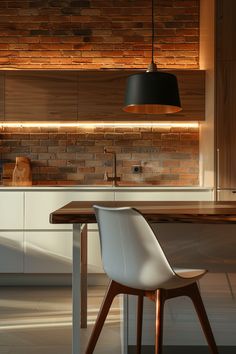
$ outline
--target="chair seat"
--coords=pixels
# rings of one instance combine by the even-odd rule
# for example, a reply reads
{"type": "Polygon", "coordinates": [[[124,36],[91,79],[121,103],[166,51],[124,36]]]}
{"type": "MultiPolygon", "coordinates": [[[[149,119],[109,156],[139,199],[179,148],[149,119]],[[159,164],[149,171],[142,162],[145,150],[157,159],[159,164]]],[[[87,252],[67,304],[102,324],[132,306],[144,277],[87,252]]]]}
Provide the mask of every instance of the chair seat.
{"type": "Polygon", "coordinates": [[[192,284],[202,277],[207,271],[203,269],[173,268],[174,273],[175,274],[166,281],[156,286],[156,289],[160,288],[165,289],[170,289],[179,288],[192,284]]]}
{"type": "Polygon", "coordinates": [[[205,274],[206,274],[207,271],[203,269],[197,269],[173,268],[174,272],[179,276],[183,278],[197,278],[197,279],[205,274]]]}

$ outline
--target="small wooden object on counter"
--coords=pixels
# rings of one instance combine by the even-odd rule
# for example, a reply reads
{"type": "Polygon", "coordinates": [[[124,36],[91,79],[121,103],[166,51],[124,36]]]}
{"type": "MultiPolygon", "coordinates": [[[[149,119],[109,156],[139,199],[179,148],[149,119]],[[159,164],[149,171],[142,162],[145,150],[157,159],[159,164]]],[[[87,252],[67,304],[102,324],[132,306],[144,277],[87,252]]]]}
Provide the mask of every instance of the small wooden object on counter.
{"type": "Polygon", "coordinates": [[[13,172],[15,165],[14,163],[5,163],[3,164],[2,177],[2,185],[7,186],[13,185],[12,184],[12,178],[13,172]]]}
{"type": "Polygon", "coordinates": [[[16,162],[15,167],[13,172],[12,185],[15,186],[28,186],[32,185],[32,174],[31,170],[30,161],[27,157],[16,157],[16,162]]]}

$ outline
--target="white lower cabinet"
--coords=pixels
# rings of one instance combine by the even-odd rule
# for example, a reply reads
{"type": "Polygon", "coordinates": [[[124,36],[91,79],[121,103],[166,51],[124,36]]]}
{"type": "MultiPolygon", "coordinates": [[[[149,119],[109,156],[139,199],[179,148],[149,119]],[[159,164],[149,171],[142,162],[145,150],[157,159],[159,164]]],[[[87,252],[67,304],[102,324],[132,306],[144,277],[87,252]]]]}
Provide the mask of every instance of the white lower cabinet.
{"type": "Polygon", "coordinates": [[[60,229],[66,229],[71,230],[73,225],[60,225],[50,224],[49,219],[50,213],[63,206],[71,201],[76,199],[76,193],[72,192],[67,192],[43,191],[37,192],[31,191],[33,192],[25,192],[25,229],[36,229],[40,230],[45,229],[49,230],[60,229]]]}
{"type": "MultiPolygon", "coordinates": [[[[24,269],[24,273],[71,273],[72,269],[72,231],[59,231],[61,230],[54,231],[48,230],[50,231],[25,231],[25,246],[24,269]]],[[[104,273],[101,258],[100,244],[98,231],[95,223],[88,225],[88,273],[104,273]]]]}
{"type": "Polygon", "coordinates": [[[19,230],[23,229],[23,224],[24,202],[24,192],[5,191],[1,191],[0,194],[0,230],[19,230]]]}
{"type": "MultiPolygon", "coordinates": [[[[212,190],[208,189],[204,190],[171,190],[165,189],[160,191],[149,189],[144,190],[131,189],[127,190],[121,189],[116,191],[113,189],[109,190],[105,189],[76,189],[72,190],[62,189],[51,190],[37,189],[31,189],[21,190],[9,190],[4,189],[0,191],[0,273],[71,273],[72,245],[72,225],[62,224],[55,225],[50,223],[49,218],[49,214],[64,205],[72,201],[92,201],[95,203],[100,201],[153,200],[212,200],[213,196],[212,190]]],[[[96,223],[88,226],[88,271],[91,273],[103,273],[101,258],[100,245],[98,232],[96,223]]]]}
{"type": "MultiPolygon", "coordinates": [[[[49,214],[64,205],[72,201],[110,201],[114,200],[114,192],[105,190],[99,191],[95,190],[81,191],[33,191],[25,192],[25,265],[24,269],[26,273],[71,273],[72,239],[72,225],[64,224],[50,224],[49,219],[49,214]]],[[[103,273],[103,269],[101,263],[100,247],[97,227],[90,224],[88,235],[88,273],[103,273]]]]}
{"type": "Polygon", "coordinates": [[[24,249],[24,233],[16,231],[0,231],[0,273],[23,273],[24,249]]]}
{"type": "Polygon", "coordinates": [[[188,190],[179,188],[179,190],[172,190],[164,189],[160,191],[152,190],[146,191],[148,190],[137,190],[121,191],[115,192],[115,200],[118,201],[214,201],[214,194],[212,189],[207,189],[203,190],[197,189],[188,190]]]}
{"type": "Polygon", "coordinates": [[[24,270],[25,273],[71,273],[72,269],[72,231],[61,231],[57,230],[55,231],[25,231],[25,247],[24,270]]]}
{"type": "Polygon", "coordinates": [[[57,229],[72,229],[72,225],[64,224],[51,224],[49,221],[49,217],[50,213],[72,201],[105,201],[114,200],[114,195],[113,191],[80,191],[33,191],[25,193],[25,229],[39,229],[37,230],[48,229],[54,230],[57,229]]]}
{"type": "Polygon", "coordinates": [[[236,199],[236,190],[218,190],[217,193],[217,200],[220,201],[235,201],[236,199]]]}

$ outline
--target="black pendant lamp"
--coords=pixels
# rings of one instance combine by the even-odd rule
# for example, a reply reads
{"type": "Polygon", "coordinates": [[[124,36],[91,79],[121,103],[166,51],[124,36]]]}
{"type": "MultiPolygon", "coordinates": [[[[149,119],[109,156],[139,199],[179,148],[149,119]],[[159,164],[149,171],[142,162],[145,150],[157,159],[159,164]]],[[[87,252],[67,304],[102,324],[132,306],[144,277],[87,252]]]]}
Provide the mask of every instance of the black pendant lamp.
{"type": "Polygon", "coordinates": [[[127,82],[125,98],[125,103],[123,109],[125,112],[144,114],[166,114],[175,113],[182,110],[179,95],[177,79],[175,75],[161,71],[157,71],[157,67],[154,61],[154,0],[152,0],[152,60],[146,72],[132,75],[128,77],[127,82]]]}

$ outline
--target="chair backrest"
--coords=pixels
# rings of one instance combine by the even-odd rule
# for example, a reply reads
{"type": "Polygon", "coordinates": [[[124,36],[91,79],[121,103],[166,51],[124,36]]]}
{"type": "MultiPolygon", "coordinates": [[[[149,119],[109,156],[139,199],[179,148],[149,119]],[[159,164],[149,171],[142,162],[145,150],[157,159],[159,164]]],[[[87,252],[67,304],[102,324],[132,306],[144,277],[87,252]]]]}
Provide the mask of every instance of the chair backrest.
{"type": "Polygon", "coordinates": [[[155,289],[159,286],[163,285],[174,276],[174,272],[168,262],[161,247],[158,242],[154,233],[147,221],[138,211],[130,207],[114,208],[108,208],[94,205],[97,220],[99,228],[102,258],[104,270],[111,279],[124,285],[138,289],[151,290],[155,289]]]}

